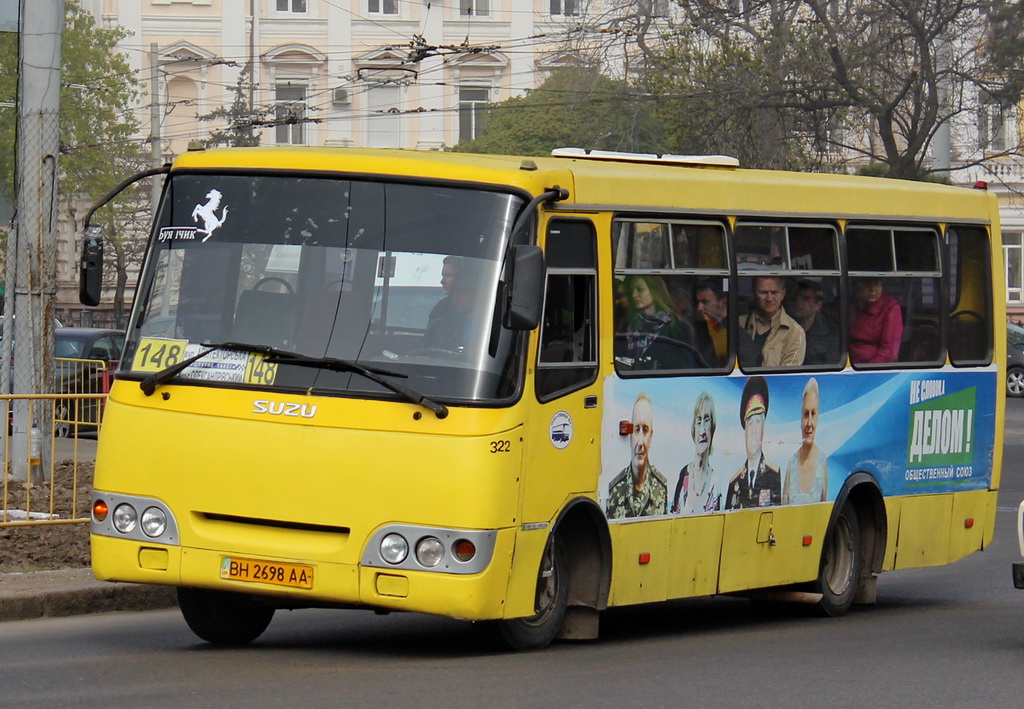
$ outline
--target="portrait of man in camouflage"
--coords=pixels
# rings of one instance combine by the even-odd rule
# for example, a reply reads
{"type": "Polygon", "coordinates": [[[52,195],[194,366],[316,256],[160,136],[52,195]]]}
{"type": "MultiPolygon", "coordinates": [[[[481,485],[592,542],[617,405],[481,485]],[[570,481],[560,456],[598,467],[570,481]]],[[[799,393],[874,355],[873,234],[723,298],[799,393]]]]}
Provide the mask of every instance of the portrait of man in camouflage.
{"type": "Polygon", "coordinates": [[[650,461],[649,455],[654,431],[652,402],[646,393],[640,393],[632,408],[630,441],[631,449],[631,461],[610,483],[606,512],[609,519],[615,519],[667,514],[668,480],[650,461]]]}

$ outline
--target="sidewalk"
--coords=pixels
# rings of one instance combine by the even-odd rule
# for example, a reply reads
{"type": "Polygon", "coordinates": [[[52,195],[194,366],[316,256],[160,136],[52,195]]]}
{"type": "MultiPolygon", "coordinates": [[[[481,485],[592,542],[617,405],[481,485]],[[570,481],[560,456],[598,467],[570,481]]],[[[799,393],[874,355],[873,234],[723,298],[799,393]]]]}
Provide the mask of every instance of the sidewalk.
{"type": "MultiPolygon", "coordinates": [[[[48,617],[63,617],[82,614],[118,611],[135,611],[175,607],[177,603],[174,587],[104,582],[95,579],[89,568],[21,573],[0,573],[0,622],[48,617]]],[[[74,459],[81,461],[94,461],[97,443],[94,438],[57,438],[55,442],[55,461],[74,459]]]]}
{"type": "Polygon", "coordinates": [[[91,438],[79,437],[77,438],[54,438],[54,461],[62,461],[76,459],[79,461],[95,461],[97,446],[97,441],[95,437],[91,438]]]}
{"type": "Polygon", "coordinates": [[[62,570],[25,573],[0,574],[0,622],[48,617],[57,617],[117,611],[139,611],[175,607],[177,603],[174,587],[103,582],[95,580],[90,569],[66,569],[62,570]]]}

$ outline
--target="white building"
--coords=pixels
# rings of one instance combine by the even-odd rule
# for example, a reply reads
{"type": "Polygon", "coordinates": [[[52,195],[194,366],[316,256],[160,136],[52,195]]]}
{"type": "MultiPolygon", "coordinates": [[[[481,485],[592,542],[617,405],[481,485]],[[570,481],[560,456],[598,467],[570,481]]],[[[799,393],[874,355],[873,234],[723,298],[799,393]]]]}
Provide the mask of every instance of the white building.
{"type": "Polygon", "coordinates": [[[581,21],[577,0],[434,0],[428,3],[405,0],[82,0],[103,27],[122,26],[132,33],[120,43],[147,92],[139,113],[146,135],[157,134],[166,159],[225,125],[223,121],[200,121],[198,117],[232,103],[242,70],[251,65],[252,76],[243,80],[245,96],[266,124],[258,129],[262,145],[291,144],[442,149],[477,135],[486,103],[503,100],[543,81],[549,71],[563,63],[567,41],[581,21]]]}

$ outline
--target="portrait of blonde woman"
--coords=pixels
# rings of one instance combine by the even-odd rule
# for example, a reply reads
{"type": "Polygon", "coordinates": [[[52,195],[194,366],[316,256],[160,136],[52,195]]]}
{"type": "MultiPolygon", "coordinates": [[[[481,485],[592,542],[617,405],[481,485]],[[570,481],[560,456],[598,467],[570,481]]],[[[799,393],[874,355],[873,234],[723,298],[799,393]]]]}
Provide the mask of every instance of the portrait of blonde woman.
{"type": "Polygon", "coordinates": [[[820,393],[816,379],[810,378],[803,391],[800,422],[802,443],[790,460],[787,467],[783,491],[783,504],[807,504],[825,501],[827,497],[827,484],[828,476],[826,455],[814,441],[819,422],[820,393]]]}

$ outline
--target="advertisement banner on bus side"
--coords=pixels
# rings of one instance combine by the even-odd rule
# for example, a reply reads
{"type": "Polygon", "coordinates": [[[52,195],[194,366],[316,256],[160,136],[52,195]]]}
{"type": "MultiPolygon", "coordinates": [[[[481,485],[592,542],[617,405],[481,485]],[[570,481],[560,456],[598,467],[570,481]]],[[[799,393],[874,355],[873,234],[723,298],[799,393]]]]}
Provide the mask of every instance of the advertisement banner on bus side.
{"type": "Polygon", "coordinates": [[[614,376],[606,379],[602,463],[599,497],[610,519],[693,514],[758,507],[832,501],[849,474],[862,471],[874,476],[886,496],[988,489],[991,482],[995,439],[995,404],[999,377],[995,369],[966,371],[947,368],[928,372],[857,372],[753,376],[622,379],[614,376]]]}

